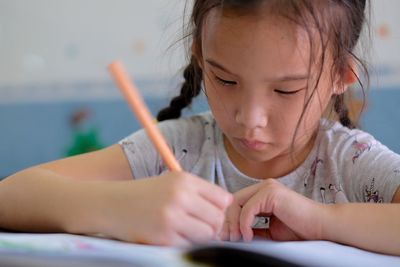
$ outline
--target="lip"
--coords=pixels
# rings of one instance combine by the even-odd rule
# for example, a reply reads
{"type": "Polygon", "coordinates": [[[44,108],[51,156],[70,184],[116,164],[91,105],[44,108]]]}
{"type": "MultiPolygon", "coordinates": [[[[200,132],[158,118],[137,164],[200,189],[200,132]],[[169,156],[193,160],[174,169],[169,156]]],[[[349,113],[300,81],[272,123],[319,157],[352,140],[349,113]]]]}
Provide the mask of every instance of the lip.
{"type": "Polygon", "coordinates": [[[267,144],[267,143],[257,140],[253,140],[241,138],[238,138],[238,140],[241,144],[243,146],[248,149],[255,150],[262,150],[267,144]]]}

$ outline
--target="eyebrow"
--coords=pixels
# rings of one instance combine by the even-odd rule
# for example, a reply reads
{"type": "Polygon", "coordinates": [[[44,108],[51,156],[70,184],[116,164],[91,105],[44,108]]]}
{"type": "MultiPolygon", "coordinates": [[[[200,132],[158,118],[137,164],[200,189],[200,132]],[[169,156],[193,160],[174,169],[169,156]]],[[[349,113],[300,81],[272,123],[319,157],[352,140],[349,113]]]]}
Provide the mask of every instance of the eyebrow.
{"type": "Polygon", "coordinates": [[[235,76],[239,76],[235,74],[230,71],[226,68],[220,64],[211,59],[206,59],[205,61],[210,64],[210,65],[223,71],[229,74],[231,74],[235,76]]]}
{"type": "MultiPolygon", "coordinates": [[[[284,75],[274,80],[274,82],[280,82],[295,81],[299,81],[309,79],[309,75],[307,74],[295,74],[291,75],[284,75]]],[[[221,70],[229,74],[236,76],[238,76],[230,71],[225,67],[211,59],[206,59],[205,61],[212,66],[221,70]]]]}

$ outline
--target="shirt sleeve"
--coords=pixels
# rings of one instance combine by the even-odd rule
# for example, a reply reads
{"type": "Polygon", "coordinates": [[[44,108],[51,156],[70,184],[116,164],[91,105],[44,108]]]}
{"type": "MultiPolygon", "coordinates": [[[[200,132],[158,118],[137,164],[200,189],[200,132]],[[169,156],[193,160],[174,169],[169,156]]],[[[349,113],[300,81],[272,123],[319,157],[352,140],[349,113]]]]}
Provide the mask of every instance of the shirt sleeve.
{"type": "Polygon", "coordinates": [[[348,176],[343,178],[348,181],[345,182],[351,191],[356,194],[352,197],[354,201],[361,202],[390,203],[392,200],[396,191],[400,185],[400,155],[395,153],[368,134],[361,131],[356,130],[356,134],[352,135],[348,140],[346,153],[341,154],[345,156],[342,163],[344,164],[343,168],[348,176]]]}
{"type": "MultiPolygon", "coordinates": [[[[175,157],[184,169],[190,171],[191,166],[198,160],[204,139],[204,120],[201,115],[188,118],[184,118],[175,120],[169,120],[158,123],[158,127],[165,138],[175,157]]],[[[118,142],[121,146],[129,162],[133,176],[137,179],[159,175],[168,170],[160,155],[147,135],[143,128],[118,142]]]]}
{"type": "Polygon", "coordinates": [[[158,175],[160,172],[157,171],[161,163],[161,158],[155,149],[152,143],[148,137],[144,129],[141,129],[118,142],[121,146],[130,165],[133,176],[137,179],[158,175]]]}

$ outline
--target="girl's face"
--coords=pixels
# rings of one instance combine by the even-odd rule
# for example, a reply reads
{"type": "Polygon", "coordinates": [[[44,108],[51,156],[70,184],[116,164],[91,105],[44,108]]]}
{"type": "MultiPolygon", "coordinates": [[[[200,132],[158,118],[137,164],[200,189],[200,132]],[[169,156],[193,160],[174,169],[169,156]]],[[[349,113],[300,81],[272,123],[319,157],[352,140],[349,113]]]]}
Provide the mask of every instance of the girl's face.
{"type": "Polygon", "coordinates": [[[232,151],[248,162],[258,163],[277,160],[290,157],[293,148],[296,154],[302,154],[309,145],[323,112],[330,100],[332,90],[329,86],[330,82],[330,71],[324,67],[317,91],[311,96],[318,73],[318,66],[312,66],[309,74],[310,47],[306,32],[282,18],[267,15],[263,18],[247,16],[221,16],[220,11],[216,10],[210,12],[203,26],[200,65],[203,69],[205,88],[210,107],[218,124],[223,131],[228,152],[232,151]],[[306,102],[311,97],[310,103],[300,124],[298,124],[306,102]],[[297,126],[298,128],[293,147],[291,147],[297,126]]]}

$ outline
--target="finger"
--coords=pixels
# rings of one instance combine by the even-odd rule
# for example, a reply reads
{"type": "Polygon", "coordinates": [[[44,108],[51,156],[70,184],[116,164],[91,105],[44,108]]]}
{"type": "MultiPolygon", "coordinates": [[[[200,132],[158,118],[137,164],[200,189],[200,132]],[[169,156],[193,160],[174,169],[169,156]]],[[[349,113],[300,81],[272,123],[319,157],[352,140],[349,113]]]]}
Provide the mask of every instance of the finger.
{"type": "Polygon", "coordinates": [[[268,214],[271,212],[267,210],[263,210],[263,199],[261,198],[256,194],[251,198],[248,201],[242,208],[240,215],[239,221],[240,223],[240,231],[243,237],[244,241],[248,242],[252,240],[254,235],[252,227],[255,218],[257,214],[264,213],[268,214]]]}
{"type": "Polygon", "coordinates": [[[146,232],[140,233],[143,235],[142,240],[150,239],[150,244],[160,245],[165,246],[187,246],[191,244],[190,240],[180,233],[180,229],[187,227],[190,225],[187,219],[187,216],[184,210],[177,208],[172,212],[164,212],[164,218],[161,217],[159,221],[162,224],[158,224],[158,227],[149,232],[145,233],[146,232]]]}
{"type": "Polygon", "coordinates": [[[240,231],[240,226],[238,221],[234,222],[231,222],[229,225],[229,240],[233,242],[238,242],[242,237],[240,231]]]}
{"type": "Polygon", "coordinates": [[[233,198],[232,194],[228,192],[222,188],[205,180],[196,177],[195,182],[196,180],[198,192],[206,199],[222,210],[226,210],[226,209],[232,202],[233,198]]]}
{"type": "Polygon", "coordinates": [[[220,240],[225,241],[229,240],[230,236],[229,235],[229,220],[228,222],[225,218],[225,221],[223,225],[223,227],[218,236],[220,240]]]}
{"type": "Polygon", "coordinates": [[[197,218],[188,215],[182,223],[182,224],[178,226],[178,233],[186,239],[189,240],[194,243],[203,243],[208,241],[213,240],[216,238],[216,234],[213,228],[209,225],[205,223],[197,218]]]}
{"type": "Polygon", "coordinates": [[[192,195],[190,201],[182,201],[183,208],[186,212],[188,214],[192,216],[210,226],[213,230],[215,236],[220,232],[223,226],[224,221],[225,217],[225,212],[221,210],[214,205],[210,202],[199,195],[192,195]]]}
{"type": "Polygon", "coordinates": [[[241,207],[235,201],[228,209],[226,213],[226,219],[228,230],[229,236],[229,240],[233,242],[238,242],[241,238],[240,228],[239,221],[241,211],[241,207]]]}

